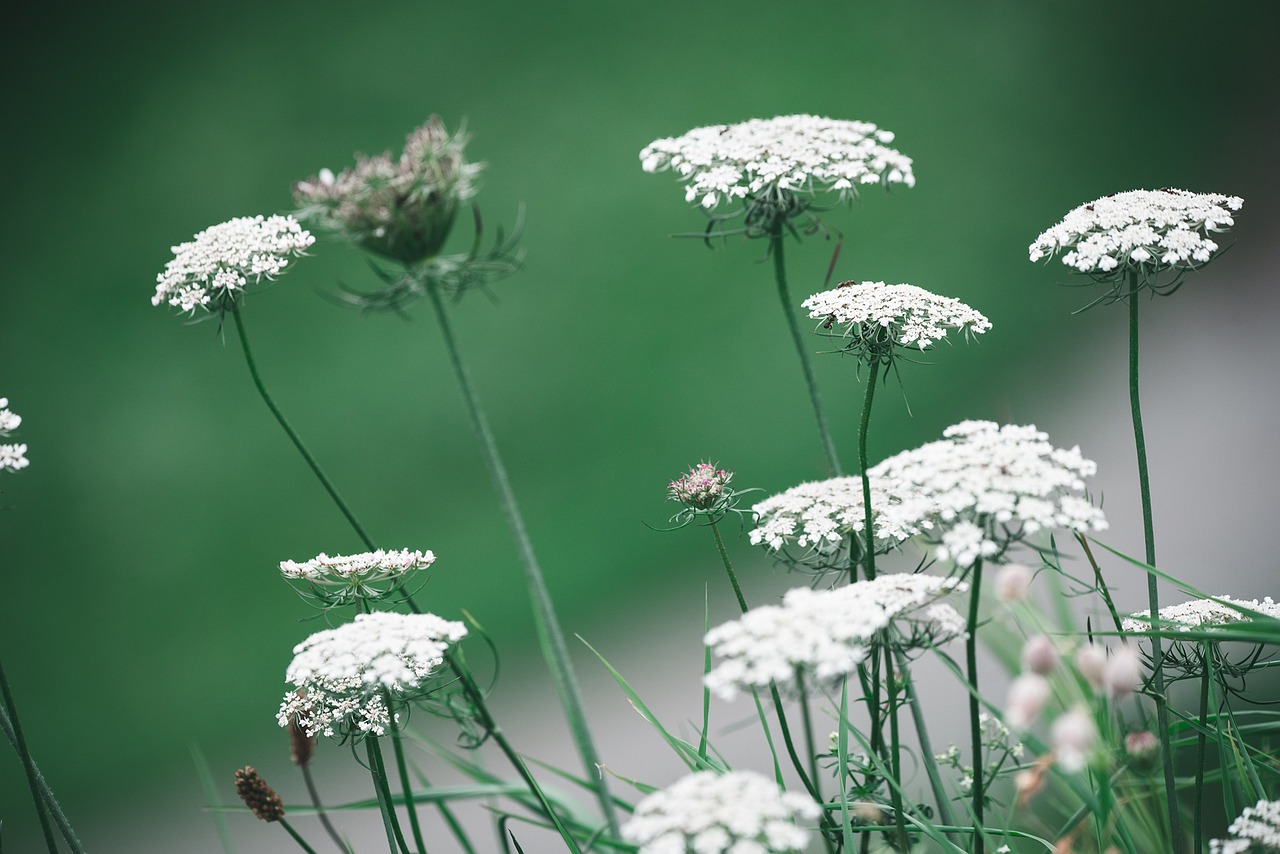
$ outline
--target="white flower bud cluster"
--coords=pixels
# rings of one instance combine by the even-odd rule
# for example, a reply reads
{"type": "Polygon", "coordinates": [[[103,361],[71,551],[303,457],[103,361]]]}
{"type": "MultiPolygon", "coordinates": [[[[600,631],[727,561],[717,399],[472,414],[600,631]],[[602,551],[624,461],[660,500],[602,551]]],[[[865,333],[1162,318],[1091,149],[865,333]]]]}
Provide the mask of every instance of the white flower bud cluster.
{"type": "Polygon", "coordinates": [[[679,137],[659,139],[646,146],[640,154],[643,170],[649,173],[672,169],[686,185],[686,200],[712,210],[721,202],[752,198],[778,199],[784,195],[835,193],[842,199],[855,195],[858,185],[873,184],[915,186],[912,160],[889,146],[895,135],[868,122],[836,120],[810,115],[794,115],[697,128],[679,137]]]}
{"type": "Polygon", "coordinates": [[[823,327],[838,326],[856,349],[864,348],[883,333],[898,347],[911,347],[923,350],[946,337],[949,330],[956,330],[967,336],[983,333],[991,328],[991,323],[985,316],[957,299],[937,295],[913,285],[878,282],[845,282],[833,289],[811,295],[801,305],[808,310],[810,318],[823,321],[823,327]]]}
{"type": "Polygon", "coordinates": [[[190,314],[198,308],[210,309],[210,304],[225,307],[236,301],[248,283],[274,278],[284,271],[291,258],[303,254],[314,242],[314,237],[292,217],[275,215],[268,217],[239,217],[201,231],[192,240],[172,248],[174,257],[157,277],[157,287],[151,303],[155,306],[166,304],[190,314]]]}
{"type": "MultiPolygon", "coordinates": [[[[804,483],[757,503],[752,509],[757,524],[748,537],[753,546],[763,543],[770,549],[776,551],[792,543],[824,553],[834,553],[851,534],[861,534],[865,523],[861,477],[839,477],[822,481],[804,483]]],[[[883,544],[896,545],[930,527],[934,504],[915,490],[899,491],[897,482],[872,477],[871,481],[872,521],[876,538],[883,544]]]]}
{"type": "Polygon", "coordinates": [[[797,826],[797,822],[816,823],[821,813],[819,805],[805,795],[780,791],[772,780],[751,771],[737,771],[719,775],[707,770],[688,775],[666,789],[648,795],[638,803],[633,816],[622,828],[623,839],[639,846],[639,854],[778,854],[804,850],[812,833],[807,828],[797,826]]]}
{"type": "Polygon", "coordinates": [[[966,421],[946,429],[944,439],[896,455],[871,468],[868,473],[873,482],[893,483],[897,494],[907,494],[912,490],[933,503],[940,522],[961,531],[949,542],[945,540],[940,554],[964,567],[992,550],[982,539],[975,542],[971,532],[961,524],[984,521],[1018,527],[1021,534],[1033,534],[1043,529],[1062,528],[1079,531],[1104,530],[1108,525],[1102,512],[1080,494],[1084,489],[1084,478],[1096,473],[1096,464],[1082,457],[1078,447],[1067,450],[1052,447],[1046,435],[1032,426],[1000,425],[987,421],[966,421]]]}
{"type": "Polygon", "coordinates": [[[380,550],[348,556],[329,556],[322,553],[311,559],[300,563],[289,560],[281,561],[280,568],[282,575],[289,579],[301,579],[320,584],[348,584],[356,581],[373,582],[401,576],[411,571],[430,567],[437,559],[432,551],[380,550]]]}
{"type": "Polygon", "coordinates": [[[1280,800],[1275,801],[1259,800],[1255,806],[1246,808],[1227,830],[1235,838],[1227,840],[1211,840],[1210,845],[1210,854],[1273,854],[1280,851],[1280,800]]]}
{"type": "MultiPolygon", "coordinates": [[[[1187,630],[1199,628],[1209,628],[1234,623],[1251,621],[1252,615],[1229,606],[1226,602],[1280,620],[1280,606],[1269,596],[1260,601],[1237,599],[1225,595],[1210,599],[1194,600],[1160,609],[1158,613],[1162,629],[1187,630]]],[[[1122,628],[1126,631],[1143,632],[1153,628],[1149,610],[1143,610],[1123,619],[1122,628]]]]}
{"type": "Polygon", "coordinates": [[[429,614],[400,614],[389,611],[357,615],[352,623],[317,632],[295,647],[293,660],[286,672],[286,680],[303,691],[286,694],[276,720],[284,728],[294,718],[307,735],[361,732],[382,735],[390,721],[383,693],[395,696],[412,695],[442,662],[449,645],[462,639],[468,633],[464,625],[429,614]]]}
{"type": "MultiPolygon", "coordinates": [[[[16,472],[26,467],[29,463],[26,457],[27,445],[14,443],[0,443],[0,470],[11,472],[16,472]]],[[[22,420],[20,416],[8,409],[8,398],[0,398],[0,438],[6,437],[20,426],[22,420]]]]}
{"type": "Polygon", "coordinates": [[[1204,194],[1168,188],[1154,191],[1138,190],[1113,194],[1075,208],[1057,225],[1042,233],[1029,248],[1030,260],[1034,262],[1063,251],[1062,262],[1082,272],[1098,275],[1134,268],[1151,272],[1169,268],[1194,268],[1209,262],[1220,247],[1207,235],[1225,231],[1235,223],[1232,214],[1243,206],[1242,198],[1211,193],[1204,194]]]}
{"type": "Polygon", "coordinates": [[[736,620],[713,629],[706,635],[706,643],[721,660],[704,681],[715,696],[731,701],[741,692],[776,684],[783,688],[791,684],[800,668],[809,677],[825,683],[852,672],[867,655],[872,636],[898,618],[908,621],[903,630],[909,633],[929,632],[939,641],[964,633],[964,622],[952,607],[937,607],[937,600],[953,591],[965,590],[967,586],[954,579],[906,573],[889,574],[830,590],[817,591],[798,587],[787,592],[781,604],[754,608],[736,620]]]}

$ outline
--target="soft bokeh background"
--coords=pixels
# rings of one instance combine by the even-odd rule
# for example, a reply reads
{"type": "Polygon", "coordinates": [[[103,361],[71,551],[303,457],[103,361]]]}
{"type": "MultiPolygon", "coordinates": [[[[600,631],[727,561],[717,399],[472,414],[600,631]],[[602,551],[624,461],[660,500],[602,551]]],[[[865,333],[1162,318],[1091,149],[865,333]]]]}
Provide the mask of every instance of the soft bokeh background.
{"type": "MultiPolygon", "coordinates": [[[[274,571],[278,560],[360,547],[254,393],[240,355],[211,323],[191,327],[147,302],[172,245],[232,216],[288,210],[290,182],[392,146],[432,111],[472,132],[471,157],[490,162],[479,201],[490,223],[507,222],[526,204],[526,270],[485,296],[470,294],[453,314],[567,630],[589,638],[680,718],[695,716],[703,588],[710,583],[714,619],[732,615],[709,538],[700,532],[652,533],[669,514],[663,487],[683,466],[710,457],[736,469],[740,485],[775,491],[822,474],[819,443],[760,244],[734,240],[713,250],[668,235],[702,226],[670,176],[641,173],[636,154],[648,141],[699,125],[798,112],[871,120],[898,133],[897,146],[916,159],[917,188],[888,195],[877,190],[826,218],[847,237],[836,276],[910,282],[969,301],[996,325],[977,347],[957,347],[905,372],[912,419],[896,390],[882,395],[871,438],[873,459],[931,439],[963,417],[1036,423],[1098,460],[1116,545],[1141,550],[1125,401],[1123,310],[1068,314],[1087,299],[1059,268],[1029,265],[1025,246],[1073,206],[1114,190],[1171,185],[1246,197],[1233,251],[1146,313],[1145,390],[1163,568],[1224,593],[1273,594],[1275,376],[1275,108],[1280,83],[1268,4],[1122,4],[755,2],[373,4],[228,2],[29,9],[3,57],[7,110],[4,286],[0,286],[0,391],[22,417],[31,468],[3,481],[0,518],[0,649],[34,753],[92,851],[220,851],[190,753],[198,744],[229,796],[231,770],[248,762],[274,771],[279,789],[301,795],[273,719],[291,646],[317,626],[274,571]]],[[[245,315],[268,386],[381,543],[436,550],[441,560],[421,599],[446,616],[466,608],[491,630],[506,665],[496,701],[533,753],[555,759],[559,726],[533,637],[521,574],[426,304],[408,317],[361,316],[320,297],[341,285],[373,286],[361,257],[325,242],[280,282],[252,293],[245,315]]],[[[574,645],[607,762],[665,784],[676,771],[627,759],[657,753],[602,668],[574,645]]],[[[9,851],[39,850],[38,833],[17,759],[0,749],[0,814],[9,851]]],[[[819,375],[848,462],[859,393],[848,361],[820,356],[819,375]]],[[[833,245],[814,239],[788,248],[795,300],[820,288],[833,245]]],[[[731,545],[757,600],[792,582],[741,540],[731,545]]],[[[284,835],[233,816],[242,851],[282,849],[284,835]]],[[[1121,606],[1141,607],[1141,582],[1116,565],[1121,606]]],[[[339,775],[343,751],[330,750],[326,768],[339,775]]]]}

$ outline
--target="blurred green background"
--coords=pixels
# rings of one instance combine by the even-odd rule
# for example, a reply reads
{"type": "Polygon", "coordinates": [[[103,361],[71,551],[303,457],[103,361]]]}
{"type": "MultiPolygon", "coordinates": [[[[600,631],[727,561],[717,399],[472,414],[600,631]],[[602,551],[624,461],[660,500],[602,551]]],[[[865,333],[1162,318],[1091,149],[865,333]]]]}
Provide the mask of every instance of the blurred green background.
{"type": "MultiPolygon", "coordinates": [[[[873,121],[898,133],[895,145],[915,159],[918,187],[888,195],[876,189],[825,219],[847,237],[836,277],[909,282],[969,301],[995,323],[980,345],[942,353],[907,377],[913,419],[886,394],[871,435],[873,459],[930,439],[962,417],[1035,422],[1041,401],[1087,386],[1071,365],[1120,329],[1120,316],[1068,319],[1082,293],[1053,286],[1067,275],[1027,263],[1026,244],[1075,205],[1112,191],[1170,185],[1243,195],[1248,201],[1227,264],[1244,263],[1275,216],[1275,106],[1280,101],[1271,4],[951,3],[752,2],[355,3],[229,2],[29,9],[3,58],[9,130],[2,138],[9,202],[2,208],[6,269],[0,295],[0,391],[20,415],[31,468],[0,483],[0,650],[35,754],[92,849],[96,827],[154,819],[149,802],[163,790],[195,790],[188,814],[165,817],[209,836],[188,747],[198,741],[219,775],[280,748],[274,715],[291,646],[317,626],[274,569],[279,560],[360,548],[254,392],[240,355],[211,322],[193,326],[148,302],[171,246],[228,217],[288,210],[290,182],[391,147],[432,112],[473,134],[469,156],[489,162],[478,200],[491,226],[527,207],[526,270],[495,288],[497,303],[472,293],[453,315],[566,627],[597,641],[661,621],[643,610],[680,596],[697,599],[718,570],[701,535],[651,533],[669,514],[663,487],[681,468],[706,457],[736,469],[739,484],[774,491],[822,475],[820,447],[760,243],[735,240],[714,249],[668,235],[703,225],[670,174],[643,174],[636,155],[647,142],[701,125],[800,112],[873,121]]],[[[512,673],[539,668],[519,567],[426,304],[408,317],[362,316],[320,296],[374,284],[359,254],[323,240],[278,283],[251,292],[245,317],[268,386],[373,533],[386,546],[434,549],[441,558],[420,600],[448,617],[465,608],[490,627],[512,673]]],[[[0,749],[0,818],[12,851],[36,850],[38,836],[19,764],[0,749]]],[[[817,364],[845,459],[851,463],[859,391],[849,363],[831,354],[817,364]]],[[[815,238],[788,248],[795,301],[820,288],[833,245],[815,238]]]]}

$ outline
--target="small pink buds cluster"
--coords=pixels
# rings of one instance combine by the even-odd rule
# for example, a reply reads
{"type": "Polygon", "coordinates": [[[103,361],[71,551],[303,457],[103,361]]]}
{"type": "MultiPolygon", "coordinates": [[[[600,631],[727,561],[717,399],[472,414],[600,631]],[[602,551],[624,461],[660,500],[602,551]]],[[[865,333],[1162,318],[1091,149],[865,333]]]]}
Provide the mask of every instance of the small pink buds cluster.
{"type": "Polygon", "coordinates": [[[727,488],[733,477],[733,472],[723,469],[719,469],[713,464],[705,462],[696,465],[681,477],[668,485],[668,495],[671,500],[679,502],[692,510],[707,511],[717,509],[731,493],[727,488]]]}

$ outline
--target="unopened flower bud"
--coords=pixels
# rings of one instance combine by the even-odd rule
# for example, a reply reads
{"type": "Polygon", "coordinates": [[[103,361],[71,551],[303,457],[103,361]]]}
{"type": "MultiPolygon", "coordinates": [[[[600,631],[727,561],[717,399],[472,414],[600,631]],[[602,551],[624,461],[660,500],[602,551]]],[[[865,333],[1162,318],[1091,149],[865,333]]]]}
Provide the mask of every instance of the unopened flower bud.
{"type": "Polygon", "coordinates": [[[1034,574],[1030,568],[1021,564],[1009,564],[1000,568],[995,579],[995,587],[997,598],[1005,604],[1024,601],[1027,597],[1034,574]]]}
{"type": "Polygon", "coordinates": [[[1125,750],[1133,766],[1139,770],[1148,771],[1155,767],[1160,751],[1160,745],[1158,740],[1152,732],[1145,730],[1128,733],[1125,738],[1125,750]]]}
{"type": "Polygon", "coordinates": [[[1093,719],[1084,708],[1078,707],[1060,716],[1055,720],[1051,730],[1051,741],[1057,763],[1064,771],[1073,773],[1083,770],[1087,763],[1088,755],[1092,751],[1097,735],[1093,719]]]}
{"type": "MultiPolygon", "coordinates": [[[[298,722],[296,714],[289,719],[288,731],[290,742],[291,761],[302,768],[308,765],[316,749],[317,741],[314,736],[308,735],[298,722]]],[[[305,701],[306,695],[304,690],[300,689],[295,692],[300,701],[305,701]]]]}
{"type": "Polygon", "coordinates": [[[1122,699],[1131,695],[1142,685],[1142,663],[1136,651],[1128,644],[1121,644],[1111,653],[1104,670],[1104,681],[1109,694],[1116,699],[1122,699]]]}
{"type": "Polygon", "coordinates": [[[1105,682],[1105,673],[1107,665],[1107,659],[1105,651],[1102,647],[1092,643],[1087,643],[1078,649],[1075,658],[1076,667],[1080,674],[1090,686],[1097,690],[1102,688],[1105,682]]]}
{"type": "Polygon", "coordinates": [[[728,484],[733,478],[733,472],[717,468],[713,464],[704,462],[696,465],[681,477],[668,485],[668,495],[670,499],[684,504],[691,509],[700,510],[709,510],[714,508],[722,501],[728,484]]]}
{"type": "Polygon", "coordinates": [[[1024,644],[1021,655],[1022,666],[1024,670],[1046,677],[1056,669],[1059,659],[1059,655],[1055,644],[1046,635],[1035,635],[1024,644]]]}
{"type": "Polygon", "coordinates": [[[251,765],[235,771],[235,784],[237,792],[246,805],[259,819],[269,822],[281,821],[285,813],[282,800],[265,782],[251,765]]]}
{"type": "Polygon", "coordinates": [[[1033,673],[1023,673],[1010,684],[1004,717],[1007,725],[1016,730],[1024,729],[1039,716],[1051,695],[1051,689],[1048,682],[1043,676],[1033,673]]]}

